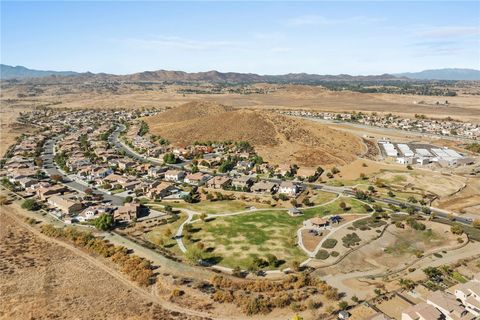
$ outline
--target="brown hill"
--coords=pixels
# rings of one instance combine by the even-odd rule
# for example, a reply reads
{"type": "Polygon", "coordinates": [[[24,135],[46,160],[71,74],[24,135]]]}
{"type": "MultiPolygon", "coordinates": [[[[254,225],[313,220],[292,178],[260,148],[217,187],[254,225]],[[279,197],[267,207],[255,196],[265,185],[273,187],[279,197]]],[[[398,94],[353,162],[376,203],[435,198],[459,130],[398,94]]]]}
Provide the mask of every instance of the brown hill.
{"type": "Polygon", "coordinates": [[[226,106],[213,102],[199,101],[190,102],[168,110],[161,114],[156,121],[160,123],[171,123],[184,121],[188,120],[201,118],[206,116],[210,116],[218,114],[222,114],[229,111],[234,110],[230,107],[226,106]]]}
{"type": "Polygon", "coordinates": [[[343,164],[353,161],[365,149],[360,139],[346,132],[335,130],[314,122],[292,118],[269,112],[249,110],[235,110],[219,105],[204,102],[200,103],[189,103],[155,116],[144,119],[149,125],[151,133],[166,138],[172,142],[184,145],[190,144],[195,141],[222,140],[247,141],[254,145],[259,154],[266,160],[274,164],[287,163],[295,163],[303,166],[314,167],[318,165],[343,164]],[[224,108],[224,112],[219,112],[224,108]]]}

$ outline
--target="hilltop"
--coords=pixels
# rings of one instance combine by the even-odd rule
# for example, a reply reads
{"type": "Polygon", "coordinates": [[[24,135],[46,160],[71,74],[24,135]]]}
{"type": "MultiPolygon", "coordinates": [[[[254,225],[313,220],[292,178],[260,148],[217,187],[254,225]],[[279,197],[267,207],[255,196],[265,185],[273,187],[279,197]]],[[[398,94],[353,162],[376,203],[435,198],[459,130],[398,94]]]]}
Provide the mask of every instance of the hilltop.
{"type": "Polygon", "coordinates": [[[264,159],[274,164],[287,163],[296,163],[302,166],[306,166],[344,164],[353,161],[364,150],[360,139],[351,134],[329,128],[323,125],[305,120],[296,119],[269,112],[243,109],[238,110],[216,104],[204,102],[192,102],[152,117],[144,118],[149,125],[151,133],[158,135],[180,145],[186,145],[198,141],[219,141],[223,140],[246,141],[250,142],[264,159]]]}

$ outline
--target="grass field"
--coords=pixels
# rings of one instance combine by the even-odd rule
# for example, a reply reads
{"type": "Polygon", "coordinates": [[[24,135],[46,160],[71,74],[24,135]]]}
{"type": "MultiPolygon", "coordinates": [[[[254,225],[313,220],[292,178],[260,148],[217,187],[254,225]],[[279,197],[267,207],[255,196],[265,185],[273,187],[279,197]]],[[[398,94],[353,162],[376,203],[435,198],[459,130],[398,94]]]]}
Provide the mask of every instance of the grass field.
{"type": "Polygon", "coordinates": [[[343,214],[347,213],[350,214],[354,213],[363,214],[367,212],[363,206],[363,203],[353,198],[340,198],[334,202],[325,206],[309,208],[302,209],[304,219],[308,219],[315,216],[321,216],[333,214],[343,214]],[[343,201],[350,209],[346,211],[339,207],[339,203],[343,201]]]}
{"type": "Polygon", "coordinates": [[[223,266],[247,268],[254,257],[265,258],[267,254],[272,254],[285,262],[284,266],[294,260],[302,261],[307,257],[297,245],[296,232],[301,226],[304,220],[316,216],[347,213],[366,213],[362,203],[352,198],[341,198],[331,204],[321,207],[302,210],[304,214],[298,217],[292,217],[282,210],[266,210],[225,217],[219,217],[207,222],[198,221],[193,224],[192,239],[190,246],[200,241],[204,246],[223,266]],[[352,209],[345,212],[338,206],[342,200],[352,209]]]}
{"type": "Polygon", "coordinates": [[[212,255],[222,257],[220,264],[225,266],[247,268],[253,257],[265,258],[268,253],[273,254],[279,259],[285,260],[287,262],[297,259],[301,260],[305,259],[305,255],[296,245],[296,231],[304,219],[301,217],[291,217],[284,211],[279,211],[265,210],[241,215],[225,217],[218,217],[211,221],[207,222],[203,222],[199,221],[193,224],[193,241],[199,240],[204,244],[206,248],[210,248],[212,255]]]}
{"type": "Polygon", "coordinates": [[[168,228],[173,236],[181,224],[186,218],[186,214],[180,213],[177,220],[172,223],[167,224],[154,227],[152,231],[145,233],[144,237],[149,241],[159,246],[163,246],[168,249],[178,254],[182,253],[178,248],[176,240],[171,237],[167,237],[165,233],[168,228]]]}
{"type": "Polygon", "coordinates": [[[235,212],[247,210],[252,206],[254,206],[257,208],[268,208],[271,206],[264,204],[258,203],[252,204],[248,204],[242,201],[238,200],[207,201],[207,200],[196,203],[187,203],[182,200],[178,202],[168,201],[163,201],[161,205],[170,205],[175,208],[183,208],[193,210],[201,213],[214,214],[220,213],[235,212]]]}

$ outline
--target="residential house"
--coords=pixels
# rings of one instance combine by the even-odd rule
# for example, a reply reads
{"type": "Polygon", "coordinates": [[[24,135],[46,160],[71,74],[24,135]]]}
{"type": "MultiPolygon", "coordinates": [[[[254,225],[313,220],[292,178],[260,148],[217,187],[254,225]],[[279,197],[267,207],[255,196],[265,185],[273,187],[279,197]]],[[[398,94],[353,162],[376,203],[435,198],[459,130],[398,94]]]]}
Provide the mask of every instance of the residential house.
{"type": "Polygon", "coordinates": [[[208,188],[219,189],[223,189],[227,187],[231,184],[232,179],[228,177],[224,176],[215,176],[207,182],[207,186],[208,188]]]}
{"type": "Polygon", "coordinates": [[[185,177],[184,182],[189,184],[199,186],[205,183],[210,177],[210,175],[199,172],[195,173],[189,174],[185,177]]]}
{"type": "Polygon", "coordinates": [[[165,172],[165,178],[163,178],[167,181],[172,181],[177,182],[182,180],[185,176],[185,172],[180,170],[169,170],[165,172]]]}
{"type": "Polygon", "coordinates": [[[43,201],[44,201],[48,198],[54,195],[61,194],[62,194],[68,190],[67,188],[61,185],[53,185],[46,187],[42,187],[36,190],[36,196],[42,200],[43,201]]]}
{"type": "Polygon", "coordinates": [[[134,166],[135,164],[136,163],[127,159],[120,159],[117,161],[117,165],[120,170],[126,170],[134,166]]]}
{"type": "Polygon", "coordinates": [[[253,183],[253,179],[249,176],[241,176],[232,180],[232,185],[236,190],[249,191],[251,186],[253,183]]]}
{"type": "Polygon", "coordinates": [[[260,180],[260,181],[256,183],[251,187],[251,191],[257,193],[271,193],[275,191],[278,185],[276,183],[264,180],[260,180]]]}
{"type": "Polygon", "coordinates": [[[137,218],[140,212],[140,205],[135,203],[128,203],[124,205],[117,208],[114,213],[114,220],[120,222],[126,222],[131,221],[137,218]]]}
{"type": "Polygon", "coordinates": [[[165,174],[166,168],[162,167],[150,167],[147,173],[149,177],[158,178],[163,178],[165,174]]]}
{"type": "Polygon", "coordinates": [[[80,212],[83,208],[83,204],[80,202],[70,197],[57,195],[52,195],[54,196],[49,197],[47,201],[48,204],[58,209],[67,215],[74,215],[80,212]]]}
{"type": "Polygon", "coordinates": [[[102,214],[110,214],[113,209],[112,207],[108,206],[97,205],[95,206],[90,206],[86,208],[80,213],[79,214],[77,218],[80,221],[86,221],[95,219],[102,214]]]}
{"type": "Polygon", "coordinates": [[[30,178],[23,178],[16,181],[25,189],[26,189],[38,183],[38,180],[30,178]]]}
{"type": "Polygon", "coordinates": [[[439,310],[444,316],[446,320],[473,320],[475,317],[467,311],[463,305],[458,301],[457,301],[455,296],[453,295],[439,290],[439,291],[434,292],[427,297],[427,303],[433,306],[439,310]]]}
{"type": "Polygon", "coordinates": [[[299,190],[298,186],[294,183],[289,181],[285,181],[280,184],[278,191],[279,194],[285,194],[291,197],[295,197],[298,194],[299,190]]]}
{"type": "Polygon", "coordinates": [[[480,316],[480,282],[474,279],[464,284],[459,285],[455,290],[455,295],[456,299],[461,301],[467,311],[476,316],[480,316]]]}
{"type": "Polygon", "coordinates": [[[444,318],[441,312],[431,305],[426,303],[419,303],[408,308],[402,312],[401,320],[439,320],[444,318]]]}
{"type": "Polygon", "coordinates": [[[162,182],[149,190],[146,195],[150,198],[152,199],[156,199],[161,198],[168,196],[171,192],[171,191],[175,189],[175,185],[172,183],[166,182],[162,182]]]}

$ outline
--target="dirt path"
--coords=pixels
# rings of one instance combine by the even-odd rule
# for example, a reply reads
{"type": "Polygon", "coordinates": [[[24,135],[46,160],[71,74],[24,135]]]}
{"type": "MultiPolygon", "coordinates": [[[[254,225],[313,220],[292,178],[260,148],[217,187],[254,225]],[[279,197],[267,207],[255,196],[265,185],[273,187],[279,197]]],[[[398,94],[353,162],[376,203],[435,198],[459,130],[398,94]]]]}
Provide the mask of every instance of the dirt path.
{"type": "Polygon", "coordinates": [[[160,305],[167,310],[181,313],[193,316],[210,318],[210,315],[197,311],[183,308],[164,300],[161,300],[150,292],[135,285],[123,275],[117,271],[108,267],[97,259],[96,259],[79,249],[65,242],[46,236],[33,227],[24,222],[14,214],[5,212],[7,210],[2,210],[2,212],[10,217],[23,228],[31,232],[41,239],[45,241],[62,247],[81,257],[86,260],[97,268],[105,272],[142,297],[147,301],[160,305]]]}

